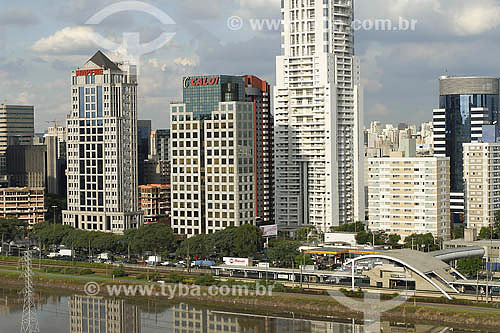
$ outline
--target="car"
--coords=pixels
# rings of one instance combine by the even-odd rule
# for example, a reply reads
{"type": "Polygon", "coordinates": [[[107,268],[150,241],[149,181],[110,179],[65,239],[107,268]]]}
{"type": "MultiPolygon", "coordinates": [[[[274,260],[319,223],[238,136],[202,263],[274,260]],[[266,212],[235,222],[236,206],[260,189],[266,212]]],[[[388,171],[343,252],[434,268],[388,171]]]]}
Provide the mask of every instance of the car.
{"type": "Polygon", "coordinates": [[[135,259],[127,259],[123,261],[125,264],[138,264],[138,261],[135,259]]]}
{"type": "Polygon", "coordinates": [[[166,266],[167,268],[170,264],[170,262],[168,261],[164,261],[166,262],[161,262],[160,265],[162,266],[166,266]]]}
{"type": "Polygon", "coordinates": [[[138,264],[143,266],[147,265],[147,262],[145,261],[141,261],[139,262],[138,263],[138,264]]]}
{"type": "Polygon", "coordinates": [[[186,265],[184,263],[180,263],[180,262],[176,264],[175,267],[182,268],[186,268],[186,265]]]}

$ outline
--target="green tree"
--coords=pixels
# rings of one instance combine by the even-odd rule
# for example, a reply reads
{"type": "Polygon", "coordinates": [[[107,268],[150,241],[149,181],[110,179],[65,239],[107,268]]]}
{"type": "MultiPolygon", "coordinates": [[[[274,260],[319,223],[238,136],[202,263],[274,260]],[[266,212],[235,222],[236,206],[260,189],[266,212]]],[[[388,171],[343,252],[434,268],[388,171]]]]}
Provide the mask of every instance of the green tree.
{"type": "Polygon", "coordinates": [[[478,272],[482,269],[483,265],[482,259],[477,257],[475,258],[467,258],[459,259],[457,263],[457,269],[463,274],[470,277],[476,276],[478,272]]]}
{"type": "Polygon", "coordinates": [[[187,239],[183,241],[177,249],[176,254],[181,257],[185,259],[188,255],[191,257],[195,257],[206,258],[213,257],[215,253],[215,249],[214,238],[212,235],[199,234],[187,239]]]}
{"type": "Polygon", "coordinates": [[[212,234],[210,238],[211,238],[213,243],[214,249],[214,254],[218,257],[231,257],[236,256],[235,249],[235,242],[237,235],[237,227],[230,227],[223,230],[218,231],[212,234]]]}
{"type": "Polygon", "coordinates": [[[452,238],[455,239],[460,239],[464,238],[464,231],[465,229],[463,225],[457,225],[456,227],[455,225],[452,231],[452,238]]]}
{"type": "Polygon", "coordinates": [[[254,257],[258,252],[262,250],[263,246],[263,241],[262,232],[259,227],[248,224],[245,224],[237,228],[236,232],[236,236],[234,240],[234,252],[235,256],[240,257],[254,257]]]}
{"type": "Polygon", "coordinates": [[[290,267],[293,263],[296,257],[300,254],[298,250],[300,243],[296,241],[293,241],[281,239],[275,239],[270,242],[270,247],[268,253],[268,258],[279,266],[284,267],[290,267]]]}
{"type": "Polygon", "coordinates": [[[296,255],[295,260],[296,266],[298,267],[301,265],[313,265],[314,263],[310,255],[301,253],[303,254],[296,255]]]}
{"type": "Polygon", "coordinates": [[[16,218],[0,218],[0,241],[3,234],[3,242],[8,242],[16,240],[24,237],[26,232],[26,223],[22,222],[16,218]]]}
{"type": "Polygon", "coordinates": [[[56,216],[56,223],[61,223],[60,215],[63,210],[67,209],[67,201],[65,197],[61,197],[51,194],[45,193],[45,211],[46,209],[45,217],[45,221],[50,221],[52,224],[54,220],[54,210],[53,206],[56,206],[55,210],[56,216]]]}
{"type": "Polygon", "coordinates": [[[413,248],[413,249],[427,252],[432,251],[439,250],[440,246],[439,241],[435,239],[431,233],[425,234],[413,234],[405,238],[405,248],[413,248]]]}
{"type": "Polygon", "coordinates": [[[401,236],[396,234],[391,234],[390,236],[389,234],[387,241],[387,245],[389,245],[394,248],[395,247],[398,245],[401,240],[401,236]]]}
{"type": "Polygon", "coordinates": [[[44,222],[38,224],[34,226],[33,231],[34,236],[45,246],[55,245],[57,246],[63,244],[63,240],[67,237],[67,235],[75,230],[75,229],[70,226],[58,224],[59,225],[55,225],[49,222],[44,222]]]}
{"type": "Polygon", "coordinates": [[[174,235],[172,230],[169,225],[154,223],[142,225],[139,229],[125,233],[125,238],[133,251],[142,254],[146,251],[150,251],[158,253],[173,249],[174,245],[174,235]]]}
{"type": "Polygon", "coordinates": [[[318,242],[322,240],[322,236],[315,226],[310,225],[302,228],[297,231],[296,239],[297,241],[306,242],[306,241],[311,242],[318,242]]]}
{"type": "Polygon", "coordinates": [[[377,231],[375,232],[362,230],[356,234],[356,241],[357,243],[362,245],[367,244],[371,244],[373,245],[373,240],[375,240],[375,244],[374,245],[384,245],[387,243],[388,235],[381,231],[377,231]]]}
{"type": "Polygon", "coordinates": [[[353,223],[343,224],[339,226],[330,228],[331,232],[359,232],[365,230],[365,226],[364,222],[359,221],[353,223]]]}

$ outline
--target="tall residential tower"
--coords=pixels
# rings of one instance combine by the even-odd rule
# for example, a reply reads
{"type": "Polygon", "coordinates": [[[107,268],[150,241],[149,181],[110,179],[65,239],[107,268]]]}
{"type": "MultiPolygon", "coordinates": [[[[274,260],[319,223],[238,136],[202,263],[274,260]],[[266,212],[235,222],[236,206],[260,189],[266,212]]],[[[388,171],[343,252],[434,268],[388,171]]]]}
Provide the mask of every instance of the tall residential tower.
{"type": "Polygon", "coordinates": [[[138,207],[137,152],[137,78],[135,66],[114,63],[99,51],[80,69],[73,71],[71,75],[72,85],[72,111],[67,117],[67,191],[68,209],[63,212],[63,222],[76,228],[121,233],[127,229],[136,228],[142,224],[143,216],[138,207]]]}
{"type": "Polygon", "coordinates": [[[354,8],[352,0],[282,0],[283,31],[282,36],[282,55],[277,58],[277,84],[274,95],[275,137],[275,172],[276,220],[282,229],[294,230],[304,225],[313,225],[325,232],[332,226],[364,219],[363,155],[362,126],[362,91],[360,87],[360,70],[359,59],[354,56],[354,36],[351,26],[354,8]]]}

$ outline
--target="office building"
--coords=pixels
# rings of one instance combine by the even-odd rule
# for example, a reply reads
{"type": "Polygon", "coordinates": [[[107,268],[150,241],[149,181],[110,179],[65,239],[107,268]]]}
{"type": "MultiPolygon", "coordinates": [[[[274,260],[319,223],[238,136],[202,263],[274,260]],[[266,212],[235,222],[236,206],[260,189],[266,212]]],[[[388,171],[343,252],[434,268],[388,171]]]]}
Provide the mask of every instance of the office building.
{"type": "Polygon", "coordinates": [[[6,168],[6,159],[5,155],[8,145],[28,145],[33,144],[34,130],[34,106],[25,106],[0,104],[0,173],[4,175],[6,168]]]}
{"type": "Polygon", "coordinates": [[[465,198],[465,215],[466,227],[470,229],[476,229],[479,233],[483,227],[488,227],[493,225],[495,221],[495,214],[500,211],[500,142],[475,142],[463,144],[463,162],[465,198]]]}
{"type": "Polygon", "coordinates": [[[45,188],[46,182],[46,147],[43,145],[9,145],[6,152],[6,172],[8,179],[9,186],[15,187],[45,188]]]}
{"type": "Polygon", "coordinates": [[[274,221],[274,171],[273,140],[274,136],[273,129],[273,119],[270,102],[270,85],[265,81],[248,74],[245,78],[245,94],[247,100],[254,103],[254,170],[255,194],[255,215],[258,219],[258,223],[268,224],[274,221]]]}
{"type": "Polygon", "coordinates": [[[139,185],[139,202],[140,208],[144,213],[144,223],[151,223],[164,222],[170,224],[171,210],[171,202],[170,185],[154,184],[148,185],[139,185]]]}
{"type": "Polygon", "coordinates": [[[70,297],[68,304],[68,308],[70,316],[70,333],[85,333],[89,332],[102,333],[141,333],[141,312],[137,306],[129,304],[123,299],[108,299],[101,297],[97,297],[76,295],[70,297]]]}
{"type": "Polygon", "coordinates": [[[0,216],[4,218],[17,218],[19,221],[24,222],[31,227],[36,224],[44,221],[45,208],[44,207],[44,188],[13,187],[8,188],[0,188],[0,216]]]}
{"type": "Polygon", "coordinates": [[[150,154],[144,162],[144,180],[146,184],[170,184],[170,155],[171,157],[170,148],[170,130],[159,129],[151,131],[150,142],[150,154]]]}
{"type": "Polygon", "coordinates": [[[275,140],[275,193],[276,221],[282,229],[291,231],[306,225],[312,225],[323,231],[327,231],[333,226],[365,219],[364,212],[363,160],[364,156],[362,132],[362,91],[360,87],[360,61],[354,54],[354,34],[351,26],[354,15],[354,5],[352,0],[319,1],[315,0],[282,0],[281,9],[283,19],[282,54],[276,59],[277,83],[274,93],[275,140]]]}
{"type": "Polygon", "coordinates": [[[125,65],[113,62],[99,51],[79,69],[71,73],[72,112],[67,116],[67,195],[68,209],[63,212],[63,223],[80,229],[119,233],[131,228],[138,228],[143,223],[143,216],[138,207],[137,154],[137,82],[136,67],[132,65],[125,65]]]}
{"type": "Polygon", "coordinates": [[[66,128],[62,126],[57,126],[57,122],[54,126],[48,128],[48,133],[44,135],[47,155],[46,156],[46,181],[47,193],[60,196],[66,196],[66,174],[65,176],[66,168],[66,143],[67,137],[66,132],[66,128]]]}
{"type": "Polygon", "coordinates": [[[498,120],[499,102],[499,79],[484,77],[458,77],[442,76],[439,81],[439,109],[433,110],[434,144],[434,155],[450,157],[451,205],[453,223],[464,223],[464,195],[465,187],[464,182],[463,143],[477,142],[482,136],[482,126],[498,120]]]}
{"type": "Polygon", "coordinates": [[[144,161],[144,181],[148,184],[170,184],[170,161],[161,160],[158,156],[152,156],[150,155],[148,159],[144,161]]]}
{"type": "Polygon", "coordinates": [[[150,145],[151,132],[152,124],[151,120],[137,120],[137,135],[138,145],[137,149],[138,153],[138,181],[140,186],[148,183],[145,181],[144,176],[145,160],[147,160],[151,150],[150,145]]]}
{"type": "Polygon", "coordinates": [[[171,104],[172,127],[172,227],[175,233],[191,236],[198,234],[211,233],[232,226],[255,223],[254,199],[253,142],[253,104],[245,102],[222,102],[208,115],[197,115],[186,110],[186,104],[171,104]]]}
{"type": "Polygon", "coordinates": [[[170,159],[170,147],[169,143],[170,137],[170,129],[159,129],[151,131],[151,140],[150,145],[151,149],[149,154],[153,156],[159,156],[160,160],[167,161],[170,159]]]}
{"type": "Polygon", "coordinates": [[[434,237],[449,240],[451,235],[449,192],[449,179],[450,165],[449,158],[443,157],[403,157],[403,152],[393,152],[390,157],[378,158],[370,158],[368,164],[368,216],[370,230],[381,231],[391,234],[399,234],[403,239],[413,234],[423,234],[432,233],[434,237]]]}
{"type": "Polygon", "coordinates": [[[238,76],[217,75],[189,77],[184,78],[183,103],[175,103],[171,105],[171,130],[172,226],[178,233],[190,235],[201,233],[210,233],[227,227],[260,221],[271,221],[272,196],[268,192],[272,178],[270,166],[273,162],[268,156],[272,140],[268,129],[270,117],[268,101],[269,85],[264,81],[252,76],[238,76]]]}

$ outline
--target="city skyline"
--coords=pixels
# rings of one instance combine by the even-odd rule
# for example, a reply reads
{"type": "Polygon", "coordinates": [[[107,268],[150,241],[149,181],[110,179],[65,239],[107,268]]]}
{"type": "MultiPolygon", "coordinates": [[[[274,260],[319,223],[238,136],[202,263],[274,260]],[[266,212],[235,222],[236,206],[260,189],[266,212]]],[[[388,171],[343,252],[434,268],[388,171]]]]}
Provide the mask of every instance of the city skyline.
{"type": "MultiPolygon", "coordinates": [[[[374,120],[420,122],[429,119],[429,111],[435,107],[438,96],[436,92],[439,76],[446,74],[453,75],[496,75],[489,70],[496,63],[491,41],[498,27],[494,19],[499,6],[497,1],[490,0],[479,3],[465,3],[461,1],[427,0],[420,4],[403,1],[355,1],[357,19],[389,19],[396,22],[400,16],[418,21],[415,31],[358,31],[355,46],[361,61],[365,91],[365,125],[374,120]],[[472,19],[475,24],[467,24],[474,15],[481,16],[481,20],[472,19]]],[[[99,48],[88,40],[88,29],[95,29],[118,42],[123,31],[141,31],[141,39],[148,41],[157,37],[161,31],[159,23],[145,15],[133,12],[117,14],[104,21],[102,27],[90,27],[83,24],[96,12],[115,1],[100,0],[63,2],[54,0],[45,0],[28,6],[28,0],[20,0],[18,6],[1,4],[0,44],[4,45],[6,51],[0,60],[1,100],[10,104],[36,105],[36,129],[39,133],[45,126],[45,121],[56,119],[63,121],[71,99],[64,88],[67,83],[66,72],[99,48]]],[[[179,32],[167,47],[143,57],[143,76],[139,81],[143,87],[139,101],[140,119],[152,119],[156,128],[168,128],[168,123],[160,112],[167,112],[163,106],[176,99],[180,92],[178,83],[186,73],[209,74],[218,73],[224,64],[227,74],[241,74],[243,70],[254,74],[274,85],[275,79],[274,57],[279,54],[279,32],[275,29],[251,30],[247,21],[242,31],[231,31],[227,26],[227,18],[235,14],[243,18],[279,19],[279,1],[252,1],[235,1],[228,5],[220,0],[211,2],[209,7],[194,1],[173,1],[166,5],[158,1],[146,1],[169,14],[178,24],[172,29],[179,32]],[[222,54],[231,56],[236,60],[230,63],[222,62],[222,54]]]]}

